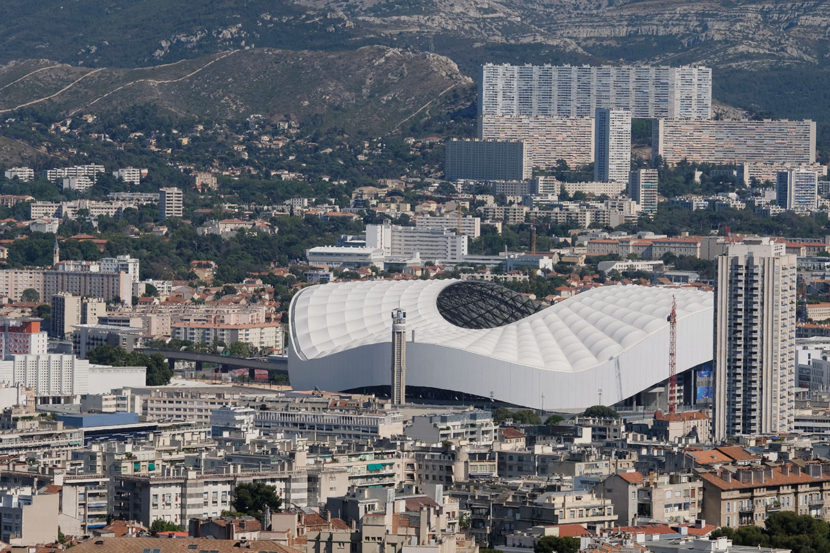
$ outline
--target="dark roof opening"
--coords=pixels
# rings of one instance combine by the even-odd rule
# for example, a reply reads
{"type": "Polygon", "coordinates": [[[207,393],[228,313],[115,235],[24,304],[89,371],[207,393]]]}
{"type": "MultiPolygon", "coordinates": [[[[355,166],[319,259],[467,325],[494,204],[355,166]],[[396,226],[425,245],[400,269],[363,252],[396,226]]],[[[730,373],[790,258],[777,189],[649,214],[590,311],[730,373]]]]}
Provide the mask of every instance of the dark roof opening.
{"type": "Polygon", "coordinates": [[[437,300],[437,308],[445,320],[457,326],[472,329],[484,329],[498,327],[518,321],[543,309],[543,305],[519,293],[496,284],[478,281],[463,281],[446,286],[439,294],[437,300]]]}

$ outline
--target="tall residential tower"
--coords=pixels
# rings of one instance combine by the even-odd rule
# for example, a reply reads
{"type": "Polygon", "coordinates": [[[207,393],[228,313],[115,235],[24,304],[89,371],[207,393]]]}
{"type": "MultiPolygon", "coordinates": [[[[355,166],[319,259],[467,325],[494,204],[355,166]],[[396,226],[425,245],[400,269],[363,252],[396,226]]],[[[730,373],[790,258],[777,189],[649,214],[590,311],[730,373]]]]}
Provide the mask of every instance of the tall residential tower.
{"type": "Polygon", "coordinates": [[[631,112],[624,110],[596,109],[595,128],[595,158],[594,175],[596,181],[605,182],[628,182],[631,165],[631,112]]]}
{"type": "Polygon", "coordinates": [[[715,440],[721,441],[730,436],[767,434],[792,431],[794,419],[796,304],[796,255],[786,254],[785,243],[773,242],[768,238],[756,238],[728,246],[727,252],[719,256],[715,306],[715,366],[713,432],[715,440]]]}
{"type": "Polygon", "coordinates": [[[808,214],[816,209],[818,196],[818,172],[810,170],[792,169],[794,170],[781,171],[777,173],[777,204],[785,209],[808,214]]]}

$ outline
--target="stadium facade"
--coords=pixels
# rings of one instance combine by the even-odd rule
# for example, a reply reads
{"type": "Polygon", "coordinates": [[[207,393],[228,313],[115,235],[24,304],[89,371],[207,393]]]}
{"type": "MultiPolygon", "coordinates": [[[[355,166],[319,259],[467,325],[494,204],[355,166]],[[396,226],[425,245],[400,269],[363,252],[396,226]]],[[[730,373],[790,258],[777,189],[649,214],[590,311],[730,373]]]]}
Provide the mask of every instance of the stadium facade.
{"type": "Polygon", "coordinates": [[[289,310],[290,322],[289,373],[293,388],[338,391],[390,386],[391,328],[390,312],[399,308],[407,312],[407,385],[472,395],[520,406],[543,409],[579,409],[596,404],[615,405],[668,379],[669,328],[667,318],[674,295],[678,303],[677,371],[681,372],[711,362],[713,333],[713,294],[697,290],[631,286],[607,286],[585,292],[546,308],[525,296],[491,283],[451,280],[410,281],[377,281],[319,285],[306,288],[294,296],[289,310]]]}

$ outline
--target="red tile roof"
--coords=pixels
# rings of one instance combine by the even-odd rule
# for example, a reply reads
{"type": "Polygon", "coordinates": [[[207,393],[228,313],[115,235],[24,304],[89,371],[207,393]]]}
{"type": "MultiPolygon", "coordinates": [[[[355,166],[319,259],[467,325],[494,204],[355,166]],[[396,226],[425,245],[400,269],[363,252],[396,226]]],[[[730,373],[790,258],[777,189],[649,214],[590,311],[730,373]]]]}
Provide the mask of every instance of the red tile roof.
{"type": "Polygon", "coordinates": [[[616,475],[621,478],[627,482],[632,484],[641,483],[644,481],[644,477],[641,473],[637,472],[621,472],[616,475]]]}
{"type": "Polygon", "coordinates": [[[748,452],[743,448],[739,446],[723,446],[716,448],[718,451],[730,457],[736,461],[748,461],[760,459],[760,456],[754,455],[748,452]]]}
{"type": "Polygon", "coordinates": [[[578,524],[562,524],[560,525],[548,526],[548,528],[557,528],[559,533],[559,537],[576,537],[589,536],[592,534],[587,529],[582,526],[578,524]]]}

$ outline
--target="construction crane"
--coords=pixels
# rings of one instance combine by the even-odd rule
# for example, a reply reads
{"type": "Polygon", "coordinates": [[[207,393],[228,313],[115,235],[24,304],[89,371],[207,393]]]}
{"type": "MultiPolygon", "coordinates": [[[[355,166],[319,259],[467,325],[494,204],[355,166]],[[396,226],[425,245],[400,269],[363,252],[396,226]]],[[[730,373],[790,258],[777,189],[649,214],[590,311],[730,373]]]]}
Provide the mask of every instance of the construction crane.
{"type": "Polygon", "coordinates": [[[668,393],[668,407],[670,413],[675,413],[677,400],[677,385],[676,362],[677,319],[676,308],[676,299],[674,295],[672,298],[672,308],[667,320],[670,324],[669,364],[670,371],[668,393]]]}

